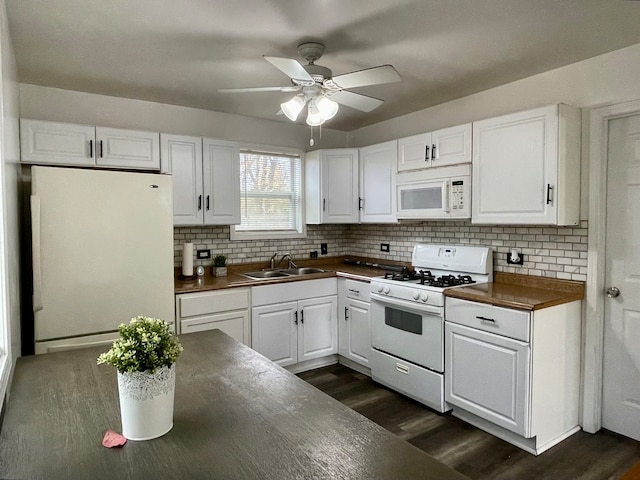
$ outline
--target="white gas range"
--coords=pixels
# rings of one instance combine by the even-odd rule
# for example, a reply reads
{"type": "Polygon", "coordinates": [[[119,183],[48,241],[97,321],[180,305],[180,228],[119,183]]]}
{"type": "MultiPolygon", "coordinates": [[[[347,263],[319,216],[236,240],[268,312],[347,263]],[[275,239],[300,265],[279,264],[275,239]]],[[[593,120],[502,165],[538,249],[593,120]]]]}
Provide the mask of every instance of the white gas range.
{"type": "Polygon", "coordinates": [[[398,391],[440,412],[449,410],[444,400],[444,289],[491,281],[493,269],[491,248],[481,247],[417,244],[413,248],[412,259],[413,270],[409,269],[371,279],[371,327],[372,337],[371,370],[373,379],[398,391]]]}

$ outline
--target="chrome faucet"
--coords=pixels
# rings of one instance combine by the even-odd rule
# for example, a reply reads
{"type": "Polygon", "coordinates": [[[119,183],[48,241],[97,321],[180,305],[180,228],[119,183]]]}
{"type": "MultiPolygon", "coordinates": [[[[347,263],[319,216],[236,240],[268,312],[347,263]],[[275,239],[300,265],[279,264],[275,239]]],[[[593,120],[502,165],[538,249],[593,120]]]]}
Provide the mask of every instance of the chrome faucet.
{"type": "Polygon", "coordinates": [[[278,261],[278,265],[287,258],[288,258],[288,268],[298,268],[293,259],[291,255],[292,254],[286,253],[288,254],[283,255],[279,262],[278,261]]]}
{"type": "Polygon", "coordinates": [[[274,269],[275,267],[275,260],[278,254],[278,252],[273,252],[275,253],[271,256],[269,264],[270,265],[270,269],[274,269]]]}

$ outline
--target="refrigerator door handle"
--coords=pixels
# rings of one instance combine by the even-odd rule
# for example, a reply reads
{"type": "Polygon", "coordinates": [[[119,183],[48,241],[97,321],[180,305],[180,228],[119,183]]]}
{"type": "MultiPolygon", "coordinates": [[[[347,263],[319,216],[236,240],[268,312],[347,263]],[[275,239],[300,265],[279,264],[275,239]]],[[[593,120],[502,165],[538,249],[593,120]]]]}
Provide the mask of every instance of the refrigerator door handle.
{"type": "Polygon", "coordinates": [[[36,312],[43,309],[42,300],[42,283],[41,260],[41,248],[40,235],[41,231],[40,218],[40,197],[32,194],[30,198],[31,208],[32,234],[32,244],[33,288],[33,311],[36,312]]]}

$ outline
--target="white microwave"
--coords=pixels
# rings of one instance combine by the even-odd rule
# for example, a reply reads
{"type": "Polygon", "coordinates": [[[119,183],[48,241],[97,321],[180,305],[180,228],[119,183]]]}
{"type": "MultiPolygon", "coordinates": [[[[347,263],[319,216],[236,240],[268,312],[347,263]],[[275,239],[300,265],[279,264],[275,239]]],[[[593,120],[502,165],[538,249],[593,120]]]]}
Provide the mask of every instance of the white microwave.
{"type": "Polygon", "coordinates": [[[470,203],[471,199],[471,164],[462,164],[452,166],[440,167],[411,172],[398,173],[396,177],[397,201],[397,219],[471,219],[470,203]]]}

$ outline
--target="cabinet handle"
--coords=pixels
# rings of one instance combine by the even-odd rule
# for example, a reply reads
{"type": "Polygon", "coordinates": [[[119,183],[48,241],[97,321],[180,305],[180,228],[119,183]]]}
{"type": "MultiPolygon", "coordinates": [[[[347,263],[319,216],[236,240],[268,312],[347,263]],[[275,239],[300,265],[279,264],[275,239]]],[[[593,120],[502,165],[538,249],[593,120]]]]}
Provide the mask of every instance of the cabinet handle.
{"type": "Polygon", "coordinates": [[[553,185],[552,187],[549,183],[547,186],[547,191],[546,204],[552,204],[552,195],[553,185]]]}
{"type": "Polygon", "coordinates": [[[101,139],[99,142],[99,154],[100,158],[103,158],[103,142],[101,139]]]}
{"type": "Polygon", "coordinates": [[[295,325],[298,325],[298,311],[295,311],[294,313],[295,319],[294,321],[295,325]]]}
{"type": "Polygon", "coordinates": [[[348,312],[348,307],[346,306],[344,307],[345,311],[345,321],[349,319],[348,312]]]}
{"type": "Polygon", "coordinates": [[[93,140],[89,140],[90,154],[90,158],[93,158],[93,140]]]}
{"type": "Polygon", "coordinates": [[[300,310],[300,321],[303,325],[304,321],[304,310],[300,310]]]}
{"type": "Polygon", "coordinates": [[[428,161],[429,159],[429,147],[430,149],[429,145],[426,145],[425,148],[425,161],[428,161]]]}
{"type": "Polygon", "coordinates": [[[207,195],[206,200],[206,210],[209,211],[210,209],[210,195],[207,195]]]}
{"type": "Polygon", "coordinates": [[[431,159],[434,160],[436,159],[436,146],[434,143],[432,146],[431,159]]]}
{"type": "Polygon", "coordinates": [[[365,200],[361,197],[358,198],[359,204],[358,209],[361,210],[363,210],[363,200],[365,200]]]}
{"type": "Polygon", "coordinates": [[[396,363],[395,367],[397,371],[404,374],[409,375],[409,367],[406,365],[400,363],[396,363]]]}
{"type": "Polygon", "coordinates": [[[326,211],[326,198],[323,198],[323,205],[322,210],[325,211],[326,211]]]}
{"type": "Polygon", "coordinates": [[[476,316],[476,318],[484,322],[486,322],[495,323],[495,319],[483,317],[484,316],[476,316]]]}
{"type": "Polygon", "coordinates": [[[200,211],[202,208],[202,195],[199,195],[198,198],[198,210],[200,211]]]}

